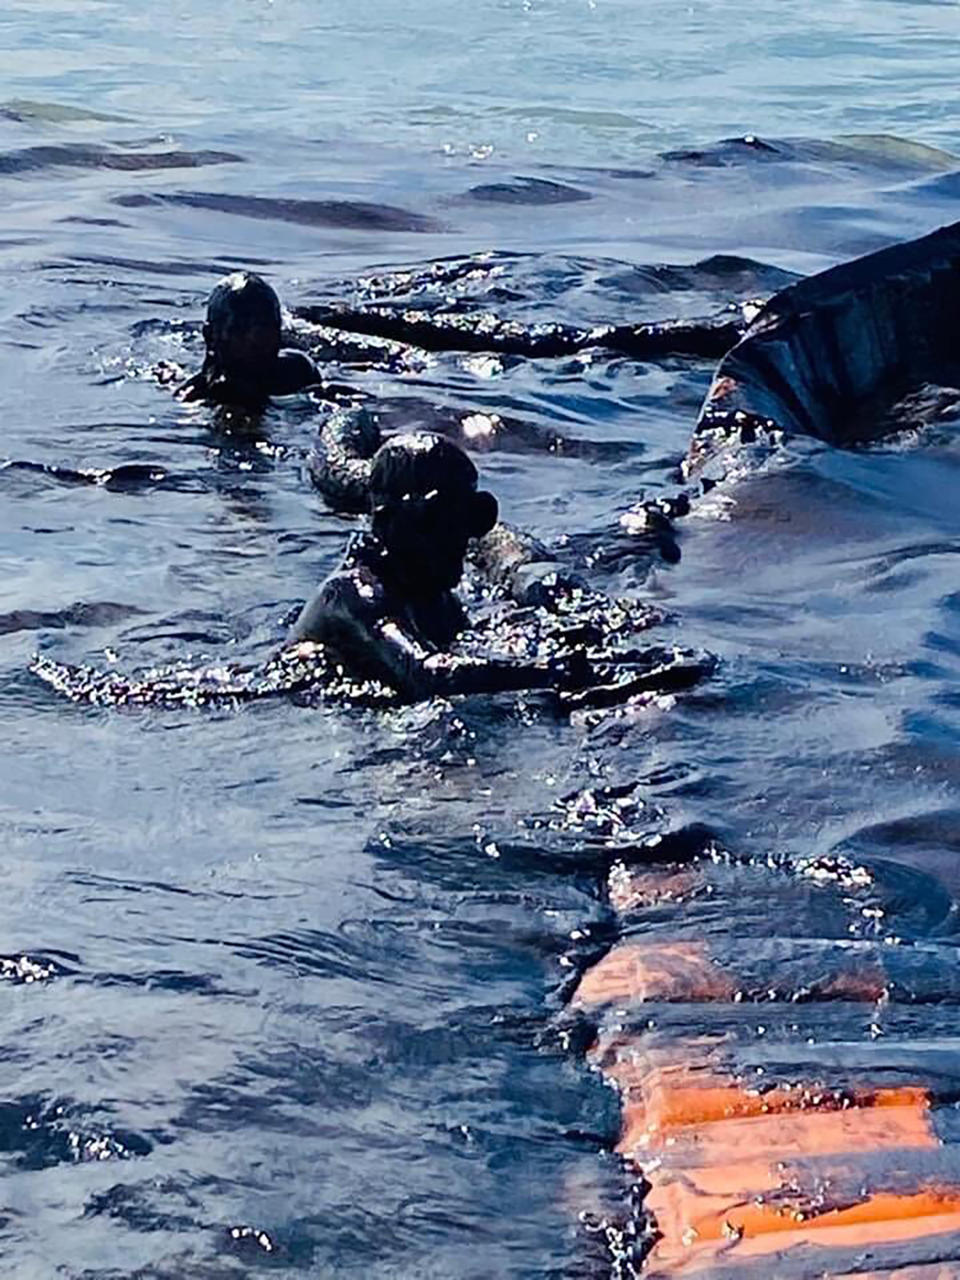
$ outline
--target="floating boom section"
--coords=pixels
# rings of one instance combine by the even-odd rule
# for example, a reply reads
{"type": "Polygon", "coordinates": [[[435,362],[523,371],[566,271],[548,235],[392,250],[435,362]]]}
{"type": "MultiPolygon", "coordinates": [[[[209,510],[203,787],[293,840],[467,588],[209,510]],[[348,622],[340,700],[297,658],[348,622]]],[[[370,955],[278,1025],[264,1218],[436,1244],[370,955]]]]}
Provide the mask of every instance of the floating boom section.
{"type": "Polygon", "coordinates": [[[760,312],[743,337],[720,362],[698,419],[686,466],[694,473],[715,451],[743,442],[752,443],[764,431],[808,435],[842,446],[881,434],[882,410],[909,390],[923,383],[955,384],[960,375],[960,223],[954,223],[915,241],[898,244],[803,280],[775,295],[760,312]]]}
{"type": "MultiPolygon", "coordinates": [[[[895,901],[864,867],[813,864],[790,870],[700,857],[682,864],[614,869],[608,889],[621,923],[622,941],[582,975],[572,1003],[597,1029],[588,1059],[622,1098],[621,1127],[616,1151],[641,1188],[647,1249],[643,1274],[653,1280],[820,1280],[858,1275],[891,1280],[943,1280],[960,1275],[960,1138],[954,1118],[960,1087],[960,951],[951,938],[902,938],[887,931],[895,901]]],[[[617,1275],[638,1275],[639,1261],[617,1275]]]]}

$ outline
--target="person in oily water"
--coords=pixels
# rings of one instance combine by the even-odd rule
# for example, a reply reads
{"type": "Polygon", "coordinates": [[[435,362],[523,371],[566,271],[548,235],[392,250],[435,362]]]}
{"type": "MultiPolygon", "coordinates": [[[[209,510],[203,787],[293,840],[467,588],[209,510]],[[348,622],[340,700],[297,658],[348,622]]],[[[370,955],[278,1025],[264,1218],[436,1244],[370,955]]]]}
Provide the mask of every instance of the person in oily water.
{"type": "Polygon", "coordinates": [[[188,401],[207,400],[217,403],[255,409],[271,397],[294,394],[322,381],[316,365],[304,352],[291,349],[281,350],[282,319],[279,298],[271,286],[260,276],[250,272],[235,272],[220,280],[209,296],[203,332],[207,352],[201,370],[177,391],[179,398],[188,401]]]}
{"type": "MultiPolygon", "coordinates": [[[[487,534],[471,541],[467,558],[490,584],[502,588],[519,605],[540,605],[555,610],[565,601],[578,596],[582,602],[590,592],[582,576],[563,565],[536,537],[499,519],[487,534]]],[[[325,418],[305,462],[312,483],[332,510],[348,514],[361,514],[368,511],[371,462],[384,441],[375,414],[365,407],[339,407],[325,418]]],[[[671,518],[690,508],[682,499],[658,499],[642,502],[630,510],[630,531],[633,536],[643,535],[665,560],[675,563],[681,556],[674,539],[671,518]]]]}
{"type": "Polygon", "coordinates": [[[454,641],[470,622],[454,591],[462,576],[468,543],[489,533],[497,523],[498,505],[493,495],[477,488],[477,470],[456,444],[431,432],[417,432],[390,437],[374,454],[368,480],[371,531],[353,537],[341,567],[326,580],[303,608],[288,635],[284,651],[294,659],[299,649],[319,644],[353,676],[382,680],[407,698],[517,690],[553,689],[567,697],[585,697],[596,702],[620,701],[636,692],[685,688],[697,681],[711,666],[696,656],[655,646],[646,650],[593,655],[578,643],[564,645],[549,658],[536,660],[467,655],[449,651],[454,641]]]}
{"type": "Polygon", "coordinates": [[[369,480],[371,529],[352,538],[342,565],[307,602],[288,635],[287,646],[319,642],[354,674],[381,679],[408,697],[545,688],[572,689],[589,683],[591,669],[584,653],[575,651],[542,662],[452,655],[448,648],[469,621],[454,591],[462,576],[468,541],[488,533],[497,521],[498,505],[493,495],[477,488],[477,470],[466,454],[453,443],[428,431],[391,437],[374,455],[369,480]]]}

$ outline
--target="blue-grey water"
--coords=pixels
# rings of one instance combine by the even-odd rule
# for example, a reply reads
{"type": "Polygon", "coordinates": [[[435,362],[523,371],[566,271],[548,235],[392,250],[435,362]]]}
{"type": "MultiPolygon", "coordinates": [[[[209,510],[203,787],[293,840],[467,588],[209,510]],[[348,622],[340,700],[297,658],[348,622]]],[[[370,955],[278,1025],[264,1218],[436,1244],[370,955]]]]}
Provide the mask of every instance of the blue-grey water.
{"type": "MultiPolygon", "coordinates": [[[[884,929],[955,948],[960,766],[960,443],[950,424],[858,453],[800,447],[688,521],[679,564],[648,567],[617,520],[636,498],[670,487],[710,375],[710,362],[510,361],[444,355],[407,369],[332,369],[380,400],[386,423],[456,424],[483,411],[528,427],[501,433],[474,457],[510,518],[556,545],[605,589],[653,599],[672,614],[666,634],[721,658],[714,679],[661,713],[570,721],[515,696],[386,711],[272,701],[241,709],[124,711],[70,706],[27,672],[32,653],[133,669],[180,658],[257,659],[279,640],[283,618],[335,564],[352,523],[327,512],[302,471],[318,408],[306,397],[276,403],[253,435],[230,433],[208,408],[179,405],[150,372],[159,360],[198,364],[203,300],[218,275],[238,265],[262,270],[290,304],[369,297],[360,282],[413,264],[486,254],[449,292],[498,315],[586,324],[700,314],[957,217],[960,171],[958,10],[952,3],[851,0],[804,5],[650,0],[239,1],[227,6],[184,0],[11,0],[0,15],[0,458],[39,466],[0,469],[0,953],[0,1273],[20,1278],[241,1276],[536,1277],[610,1274],[582,1215],[619,1198],[616,1098],[552,1026],[577,966],[615,932],[590,844],[559,800],[605,783],[632,787],[636,802],[620,840],[702,822],[747,864],[848,854],[897,887],[884,929]],[[86,483],[76,472],[134,462],[162,469],[165,479],[135,486],[86,483]],[[757,265],[730,271],[711,256],[734,255],[757,265]],[[708,266],[664,275],[654,265],[708,266]]],[[[944,1007],[923,1031],[955,1048],[954,1013],[944,1007]]]]}

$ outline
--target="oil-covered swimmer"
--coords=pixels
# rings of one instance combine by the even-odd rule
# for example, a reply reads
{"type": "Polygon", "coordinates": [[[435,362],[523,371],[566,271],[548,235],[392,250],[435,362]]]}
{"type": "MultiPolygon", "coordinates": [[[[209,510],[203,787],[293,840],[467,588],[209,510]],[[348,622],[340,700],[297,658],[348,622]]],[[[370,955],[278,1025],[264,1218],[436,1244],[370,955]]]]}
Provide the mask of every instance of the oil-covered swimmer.
{"type": "Polygon", "coordinates": [[[448,648],[469,622],[455,591],[462,575],[468,543],[489,533],[497,522],[498,504],[493,494],[477,488],[478,474],[471,460],[457,445],[433,433],[419,432],[392,437],[374,455],[369,474],[370,532],[355,536],[339,569],[323,583],[299,615],[288,636],[287,647],[307,642],[319,643],[355,675],[383,680],[407,697],[543,688],[574,689],[591,683],[590,665],[583,652],[574,650],[546,661],[522,661],[451,654],[448,648]]]}
{"type": "Polygon", "coordinates": [[[203,333],[207,353],[201,370],[178,390],[179,397],[187,401],[204,400],[253,408],[260,406],[270,397],[294,394],[320,382],[321,376],[313,360],[301,350],[281,349],[282,317],[280,301],[274,289],[259,275],[241,271],[225,276],[212,290],[208,301],[203,333]]]}

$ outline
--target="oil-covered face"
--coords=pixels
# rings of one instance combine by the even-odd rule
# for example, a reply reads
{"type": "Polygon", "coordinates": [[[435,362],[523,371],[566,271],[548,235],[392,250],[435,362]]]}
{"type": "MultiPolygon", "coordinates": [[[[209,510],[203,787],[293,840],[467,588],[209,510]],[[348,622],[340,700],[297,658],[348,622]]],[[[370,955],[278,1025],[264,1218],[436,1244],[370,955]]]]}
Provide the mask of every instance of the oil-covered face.
{"type": "Polygon", "coordinates": [[[374,508],[373,529],[384,544],[407,589],[418,594],[430,594],[455,588],[460,581],[468,542],[471,538],[483,536],[496,522],[498,510],[496,499],[486,491],[477,491],[475,485],[460,482],[432,490],[422,495],[410,494],[388,499],[374,508]]]}
{"type": "Polygon", "coordinates": [[[413,596],[429,596],[455,587],[460,580],[468,541],[489,531],[497,519],[497,503],[491,494],[477,491],[477,471],[467,455],[455,444],[434,432],[417,431],[393,437],[382,445],[372,461],[370,487],[373,531],[388,554],[383,570],[403,592],[413,596]]]}

